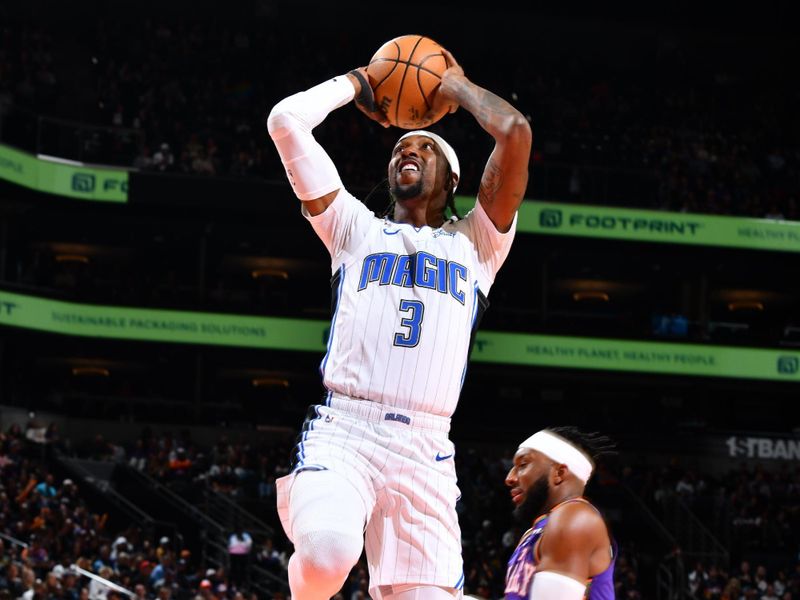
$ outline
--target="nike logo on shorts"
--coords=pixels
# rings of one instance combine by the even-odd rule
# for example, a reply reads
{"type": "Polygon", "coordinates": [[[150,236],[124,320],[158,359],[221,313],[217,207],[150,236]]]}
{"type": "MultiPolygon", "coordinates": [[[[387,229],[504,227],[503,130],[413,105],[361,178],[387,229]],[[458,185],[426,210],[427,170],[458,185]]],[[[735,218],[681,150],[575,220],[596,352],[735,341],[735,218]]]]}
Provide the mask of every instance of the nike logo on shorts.
{"type": "Polygon", "coordinates": [[[452,457],[454,455],[452,454],[445,455],[443,456],[438,453],[437,454],[435,458],[435,459],[438,463],[438,461],[442,461],[452,457]]]}

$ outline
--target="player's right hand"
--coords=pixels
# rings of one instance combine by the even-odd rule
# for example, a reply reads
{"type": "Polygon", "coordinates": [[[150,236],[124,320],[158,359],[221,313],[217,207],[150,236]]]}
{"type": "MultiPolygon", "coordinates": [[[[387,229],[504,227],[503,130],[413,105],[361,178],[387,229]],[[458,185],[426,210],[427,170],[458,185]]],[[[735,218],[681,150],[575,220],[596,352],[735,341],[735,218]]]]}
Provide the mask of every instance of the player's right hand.
{"type": "Polygon", "coordinates": [[[359,67],[346,74],[355,88],[355,103],[359,110],[373,120],[381,124],[383,127],[388,128],[390,124],[384,112],[379,109],[375,101],[373,88],[368,84],[369,80],[366,67],[359,67]],[[362,76],[359,77],[353,73],[357,72],[362,76]]]}

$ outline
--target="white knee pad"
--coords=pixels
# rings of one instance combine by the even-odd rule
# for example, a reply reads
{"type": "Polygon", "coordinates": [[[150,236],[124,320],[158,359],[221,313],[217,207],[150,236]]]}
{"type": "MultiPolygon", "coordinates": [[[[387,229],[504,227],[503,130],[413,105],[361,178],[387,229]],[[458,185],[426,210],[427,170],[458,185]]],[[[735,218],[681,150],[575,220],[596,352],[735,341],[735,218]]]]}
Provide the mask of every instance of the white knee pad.
{"type": "Polygon", "coordinates": [[[292,568],[307,584],[313,583],[327,590],[332,590],[329,596],[336,592],[343,584],[353,566],[359,560],[363,547],[363,538],[359,536],[346,535],[338,532],[321,531],[307,533],[296,538],[295,552],[291,558],[292,568]]]}
{"type": "Polygon", "coordinates": [[[308,470],[297,474],[291,488],[289,506],[289,514],[292,537],[296,545],[299,537],[312,532],[330,531],[363,538],[364,529],[367,521],[367,507],[364,500],[353,484],[339,474],[328,470],[314,471],[308,470]]]}
{"type": "Polygon", "coordinates": [[[327,600],[341,588],[351,569],[361,556],[364,542],[363,534],[366,521],[366,508],[363,500],[351,483],[341,476],[331,471],[308,471],[297,474],[292,485],[290,503],[290,519],[295,551],[290,560],[289,569],[289,579],[293,598],[300,600],[327,600]]]}

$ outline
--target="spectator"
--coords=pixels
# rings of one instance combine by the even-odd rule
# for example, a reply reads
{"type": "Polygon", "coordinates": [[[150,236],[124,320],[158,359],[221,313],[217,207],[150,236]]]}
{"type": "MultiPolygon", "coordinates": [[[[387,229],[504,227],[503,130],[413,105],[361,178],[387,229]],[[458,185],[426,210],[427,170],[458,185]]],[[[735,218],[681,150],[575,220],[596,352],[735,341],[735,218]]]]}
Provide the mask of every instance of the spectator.
{"type": "Polygon", "coordinates": [[[173,171],[175,159],[168,143],[164,142],[159,147],[158,151],[153,156],[152,161],[152,165],[155,170],[163,172],[173,171]]]}
{"type": "Polygon", "coordinates": [[[166,536],[162,536],[159,541],[158,547],[156,549],[156,555],[159,560],[163,559],[170,551],[169,544],[170,546],[170,539],[166,536]]]}
{"type": "Polygon", "coordinates": [[[248,582],[248,577],[250,557],[252,549],[252,538],[241,526],[237,526],[234,532],[229,536],[228,545],[228,550],[230,569],[230,578],[232,583],[238,587],[248,582]]]}
{"type": "MultiPolygon", "coordinates": [[[[110,600],[109,593],[113,589],[105,583],[96,579],[92,579],[89,585],[89,600],[110,600]]],[[[99,577],[109,581],[113,575],[112,569],[108,566],[103,566],[98,573],[99,577]]]]}
{"type": "Polygon", "coordinates": [[[192,466],[192,461],[187,457],[185,449],[181,447],[176,450],[175,457],[169,461],[169,468],[174,478],[180,478],[188,476],[190,470],[192,466]]]}
{"type": "Polygon", "coordinates": [[[56,489],[53,484],[54,482],[54,478],[52,474],[48,473],[45,477],[45,480],[36,485],[34,489],[41,497],[47,499],[55,497],[57,493],[56,489]]]}

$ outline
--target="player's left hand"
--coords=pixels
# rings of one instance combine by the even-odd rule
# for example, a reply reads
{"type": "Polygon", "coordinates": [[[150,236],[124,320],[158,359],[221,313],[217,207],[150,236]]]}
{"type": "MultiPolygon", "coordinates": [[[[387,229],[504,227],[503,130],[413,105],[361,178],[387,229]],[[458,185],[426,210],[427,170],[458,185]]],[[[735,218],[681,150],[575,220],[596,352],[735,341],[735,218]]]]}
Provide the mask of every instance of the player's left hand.
{"type": "Polygon", "coordinates": [[[372,87],[369,84],[369,80],[366,67],[360,67],[351,71],[347,75],[353,84],[355,91],[355,103],[359,110],[373,120],[381,124],[383,127],[388,128],[390,124],[384,112],[380,110],[376,104],[372,87]]]}

